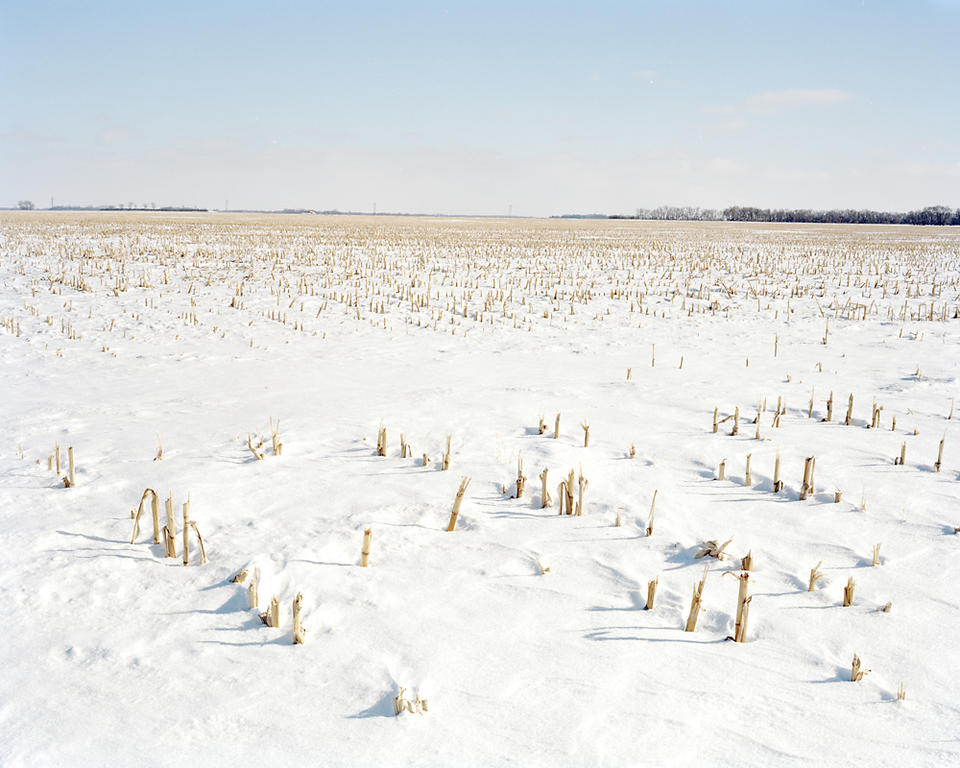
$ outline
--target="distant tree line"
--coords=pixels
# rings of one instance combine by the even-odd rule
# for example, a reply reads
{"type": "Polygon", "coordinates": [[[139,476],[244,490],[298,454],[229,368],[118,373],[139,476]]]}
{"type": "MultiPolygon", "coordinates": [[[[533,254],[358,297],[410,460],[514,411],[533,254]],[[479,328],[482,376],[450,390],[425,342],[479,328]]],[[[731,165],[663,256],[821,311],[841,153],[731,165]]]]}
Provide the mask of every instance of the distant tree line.
{"type": "Polygon", "coordinates": [[[765,209],[743,206],[731,206],[722,211],[692,207],[662,206],[652,209],[638,209],[635,215],[611,215],[611,219],[671,220],[682,221],[723,221],[808,223],[893,224],[918,225],[960,225],[960,209],[955,210],[941,205],[908,212],[887,212],[868,210],[840,209],[830,210],[794,209],[765,209]]]}
{"type": "Polygon", "coordinates": [[[868,210],[841,209],[824,211],[804,209],[764,209],[749,207],[733,206],[723,210],[722,218],[729,221],[771,222],[847,223],[862,224],[952,225],[960,225],[960,209],[954,210],[945,206],[932,206],[909,212],[884,212],[868,210]]]}

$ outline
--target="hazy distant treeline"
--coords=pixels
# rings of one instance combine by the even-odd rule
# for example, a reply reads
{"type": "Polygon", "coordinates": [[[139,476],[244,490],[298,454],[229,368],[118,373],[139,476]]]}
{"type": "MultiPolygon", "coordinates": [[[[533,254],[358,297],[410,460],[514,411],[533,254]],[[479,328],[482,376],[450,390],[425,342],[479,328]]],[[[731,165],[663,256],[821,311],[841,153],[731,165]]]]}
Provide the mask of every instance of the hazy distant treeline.
{"type": "Polygon", "coordinates": [[[639,209],[635,215],[613,215],[610,219],[633,219],[656,220],[772,222],[878,224],[936,225],[960,225],[960,209],[955,210],[945,206],[932,206],[909,212],[889,212],[847,209],[827,210],[795,209],[766,209],[742,206],[731,206],[722,211],[692,207],[662,206],[654,209],[639,209]]]}

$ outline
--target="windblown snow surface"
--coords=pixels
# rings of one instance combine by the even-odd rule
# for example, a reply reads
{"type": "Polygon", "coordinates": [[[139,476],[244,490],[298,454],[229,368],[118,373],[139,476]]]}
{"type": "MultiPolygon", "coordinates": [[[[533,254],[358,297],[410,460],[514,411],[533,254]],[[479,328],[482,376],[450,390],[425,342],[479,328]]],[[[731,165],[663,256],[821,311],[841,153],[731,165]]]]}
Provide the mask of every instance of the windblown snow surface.
{"type": "Polygon", "coordinates": [[[960,408],[948,419],[960,386],[959,235],[946,229],[291,217],[34,214],[0,218],[0,529],[4,626],[0,648],[0,763],[6,766],[135,765],[912,765],[960,764],[960,479],[960,408]],[[149,501],[135,542],[131,514],[147,487],[174,501],[177,559],[153,542],[149,501]],[[582,516],[558,514],[558,485],[572,469],[587,480],[582,516]],[[741,558],[752,552],[746,642],[733,642],[741,558]],[[209,562],[191,540],[189,567],[182,564],[181,506],[188,498],[209,562]],[[428,701],[427,713],[393,715],[399,687],[428,701]],[[708,568],[696,631],[684,632],[693,588],[708,568]],[[240,570],[259,571],[259,608],[249,608],[247,585],[230,581],[240,570]],[[302,592],[306,644],[293,645],[291,603],[302,592]],[[454,531],[446,530],[460,478],[471,478],[454,531]],[[697,558],[701,542],[731,540],[722,559],[697,558]],[[814,492],[800,501],[804,458],[815,457],[814,492]],[[280,628],[267,627],[258,615],[279,598],[280,628]],[[69,446],[76,454],[76,484],[63,487],[69,446]],[[373,530],[369,568],[359,567],[365,527],[373,530]],[[553,504],[543,509],[540,474],[546,467],[553,504]],[[784,488],[773,493],[774,461],[779,450],[784,488]],[[868,672],[860,682],[850,681],[854,653],[868,672]],[[270,419],[279,420],[280,456],[272,451],[270,419]],[[645,610],[648,581],[659,578],[653,610],[645,610]],[[47,466],[58,442],[63,453],[60,475],[47,466]],[[518,455],[528,481],[515,499],[518,455]],[[843,587],[855,580],[853,605],[842,607],[843,587]],[[387,456],[375,452],[380,425],[386,429],[387,456]],[[811,569],[819,563],[823,578],[808,592],[811,569]],[[440,467],[451,434],[450,470],[440,467]],[[655,490],[653,533],[645,534],[655,490]],[[400,458],[401,433],[413,454],[400,458]]]}

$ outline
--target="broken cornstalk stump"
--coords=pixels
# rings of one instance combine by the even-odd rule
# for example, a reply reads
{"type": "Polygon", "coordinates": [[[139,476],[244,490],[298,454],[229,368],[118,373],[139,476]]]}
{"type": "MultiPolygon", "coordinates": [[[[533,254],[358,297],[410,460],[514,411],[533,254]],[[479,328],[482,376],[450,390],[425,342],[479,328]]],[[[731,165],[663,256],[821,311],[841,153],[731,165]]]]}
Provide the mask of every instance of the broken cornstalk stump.
{"type": "Polygon", "coordinates": [[[653,526],[655,514],[655,506],[658,490],[655,489],[651,503],[647,527],[646,528],[645,533],[647,537],[652,536],[654,530],[653,526]]]}
{"type": "Polygon", "coordinates": [[[843,588],[843,607],[847,607],[852,606],[855,586],[855,582],[852,576],[849,577],[847,585],[843,588]]]}
{"type": "Polygon", "coordinates": [[[823,579],[823,574],[819,569],[822,564],[821,560],[810,572],[808,588],[808,592],[814,592],[817,581],[823,579]]]}
{"type": "Polygon", "coordinates": [[[694,585],[690,609],[685,626],[685,632],[695,632],[702,600],[702,594],[707,576],[708,570],[705,566],[703,575],[699,581],[694,585]]]}
{"type": "Polygon", "coordinates": [[[305,644],[306,632],[302,625],[302,602],[303,600],[302,593],[298,593],[292,604],[293,626],[293,644],[305,644]]]}
{"type": "Polygon", "coordinates": [[[647,598],[645,606],[645,610],[652,610],[654,606],[655,594],[656,594],[659,578],[659,577],[649,581],[647,591],[647,598]]]}
{"type": "Polygon", "coordinates": [[[548,508],[553,504],[548,489],[548,468],[544,467],[543,471],[539,475],[542,484],[541,503],[541,508],[548,508]]]}
{"type": "Polygon", "coordinates": [[[372,534],[372,530],[370,527],[366,527],[363,532],[363,538],[361,554],[361,567],[368,568],[372,534]]]}
{"type": "Polygon", "coordinates": [[[451,533],[454,529],[464,495],[470,482],[470,478],[462,477],[456,495],[448,525],[447,531],[451,533]]]}
{"type": "Polygon", "coordinates": [[[856,682],[861,681],[863,677],[870,670],[863,670],[862,667],[861,661],[856,653],[854,653],[851,668],[851,681],[856,682]]]}

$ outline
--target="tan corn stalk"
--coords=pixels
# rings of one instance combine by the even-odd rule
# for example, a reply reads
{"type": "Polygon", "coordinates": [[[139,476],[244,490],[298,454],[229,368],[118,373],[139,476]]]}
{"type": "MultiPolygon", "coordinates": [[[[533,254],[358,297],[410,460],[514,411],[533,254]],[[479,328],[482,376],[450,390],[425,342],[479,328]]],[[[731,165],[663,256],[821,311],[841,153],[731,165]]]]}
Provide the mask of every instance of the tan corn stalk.
{"type": "Polygon", "coordinates": [[[555,427],[554,432],[553,439],[559,439],[560,415],[559,411],[556,416],[555,423],[555,427]]]}
{"type": "Polygon", "coordinates": [[[448,525],[447,531],[451,533],[454,529],[464,495],[470,482],[470,478],[462,477],[456,495],[448,525]]]}
{"type": "Polygon", "coordinates": [[[370,527],[366,527],[363,532],[363,538],[361,554],[361,567],[368,567],[372,534],[372,530],[370,527]]]}
{"type": "Polygon", "coordinates": [[[843,607],[847,607],[852,606],[855,586],[855,582],[852,576],[848,578],[848,582],[843,591],[843,607]]]}
{"type": "Polygon", "coordinates": [[[906,457],[906,443],[904,440],[902,443],[900,455],[899,457],[895,457],[894,464],[904,466],[906,457]]]}
{"type": "Polygon", "coordinates": [[[589,483],[582,473],[582,466],[581,466],[578,478],[578,499],[575,512],[576,516],[582,516],[584,505],[584,495],[589,483]]]}
{"type": "Polygon", "coordinates": [[[724,557],[726,547],[734,540],[730,538],[720,545],[717,540],[708,540],[700,544],[701,549],[693,558],[698,559],[708,556],[722,561],[724,557]]]}
{"type": "Polygon", "coordinates": [[[257,449],[252,443],[251,435],[248,432],[248,442],[247,440],[248,447],[251,452],[257,460],[263,460],[265,457],[264,453],[257,449]]]}
{"type": "Polygon", "coordinates": [[[446,441],[446,449],[443,455],[442,460],[442,470],[446,471],[449,469],[451,457],[451,443],[452,435],[448,435],[446,441]]]}
{"type": "Polygon", "coordinates": [[[157,434],[158,443],[157,452],[155,456],[154,461],[158,461],[162,460],[163,454],[162,437],[160,433],[157,434]]]}
{"type": "Polygon", "coordinates": [[[847,426],[851,425],[852,421],[853,405],[854,401],[854,397],[852,393],[849,396],[848,407],[844,422],[847,426]]]}
{"type": "Polygon", "coordinates": [[[139,518],[142,513],[144,503],[148,497],[151,497],[151,506],[153,526],[153,544],[160,544],[159,505],[159,499],[156,493],[153,489],[147,488],[143,493],[134,517],[134,524],[133,533],[131,539],[131,544],[135,543],[136,538],[139,534],[139,518]]]}
{"type": "Polygon", "coordinates": [[[861,681],[864,675],[870,671],[862,669],[861,661],[856,653],[854,653],[851,669],[851,681],[856,682],[861,681]]]}
{"type": "Polygon", "coordinates": [[[938,454],[937,460],[934,465],[935,472],[940,472],[942,465],[942,459],[944,447],[945,439],[945,434],[939,443],[938,454]]]}
{"type": "Polygon", "coordinates": [[[781,469],[781,458],[779,448],[776,453],[775,460],[773,480],[773,493],[779,493],[783,488],[783,483],[780,477],[781,469]]]}
{"type": "Polygon", "coordinates": [[[278,456],[282,455],[282,444],[280,440],[279,432],[280,422],[279,417],[277,420],[275,425],[271,416],[270,421],[272,437],[272,448],[274,456],[278,456]]]}
{"type": "Polygon", "coordinates": [[[746,454],[746,461],[744,483],[745,486],[750,487],[752,486],[751,463],[752,454],[746,454]]]}
{"type": "Polygon", "coordinates": [[[646,536],[648,537],[652,536],[654,528],[653,528],[655,513],[655,506],[658,490],[655,488],[651,503],[647,526],[645,532],[646,536]]]}
{"type": "Polygon", "coordinates": [[[269,627],[274,628],[279,628],[279,601],[276,595],[272,597],[267,611],[260,614],[260,618],[263,623],[269,627]]]}
{"type": "Polygon", "coordinates": [[[881,563],[879,554],[881,545],[880,543],[873,545],[871,566],[879,566],[881,563]]]}
{"type": "Polygon", "coordinates": [[[717,479],[721,481],[725,480],[725,466],[726,460],[724,459],[719,463],[717,479]]]}
{"type": "Polygon", "coordinates": [[[731,432],[731,436],[737,436],[739,433],[739,406],[736,406],[734,416],[734,425],[731,432]]]}
{"type": "Polygon", "coordinates": [[[645,610],[652,610],[654,606],[655,594],[656,594],[659,578],[658,577],[648,582],[647,597],[645,606],[645,610]]]}
{"type": "Polygon", "coordinates": [[[64,483],[65,487],[73,487],[76,485],[75,470],[75,463],[74,450],[72,446],[68,446],[68,475],[64,479],[64,483]]]}
{"type": "Polygon", "coordinates": [[[590,427],[588,423],[585,422],[580,425],[584,432],[584,442],[583,447],[585,448],[589,447],[589,433],[590,427]]]}
{"type": "Polygon", "coordinates": [[[540,413],[538,421],[538,434],[542,435],[546,432],[547,428],[546,422],[545,422],[543,414],[540,413]]]}
{"type": "Polygon", "coordinates": [[[176,537],[176,530],[174,512],[174,503],[172,495],[165,501],[166,517],[165,535],[166,553],[166,557],[177,558],[175,535],[176,537]]]}
{"type": "Polygon", "coordinates": [[[183,503],[182,508],[183,527],[182,536],[182,545],[183,551],[182,553],[183,563],[184,567],[189,565],[189,544],[190,518],[190,501],[188,494],[188,499],[183,503]]]}
{"type": "Polygon", "coordinates": [[[753,566],[752,549],[741,559],[741,569],[744,571],[749,572],[753,570],[753,566]]]}
{"type": "Polygon", "coordinates": [[[516,485],[516,498],[519,499],[522,497],[525,487],[526,479],[527,479],[522,470],[522,456],[518,453],[518,461],[516,485]]]}
{"type": "Polygon", "coordinates": [[[303,600],[302,593],[298,593],[292,603],[293,625],[293,644],[305,644],[306,632],[302,625],[302,604],[303,600]]]}
{"type": "Polygon", "coordinates": [[[690,609],[685,626],[685,632],[695,632],[702,600],[702,594],[707,576],[708,570],[705,566],[703,575],[699,581],[694,585],[690,609]]]}
{"type": "Polygon", "coordinates": [[[810,572],[808,588],[808,592],[812,592],[815,591],[816,583],[823,578],[823,574],[819,569],[822,564],[821,560],[810,572]]]}
{"type": "Polygon", "coordinates": [[[548,508],[553,504],[548,489],[548,469],[546,466],[539,475],[542,484],[541,503],[541,508],[548,508]]]}

